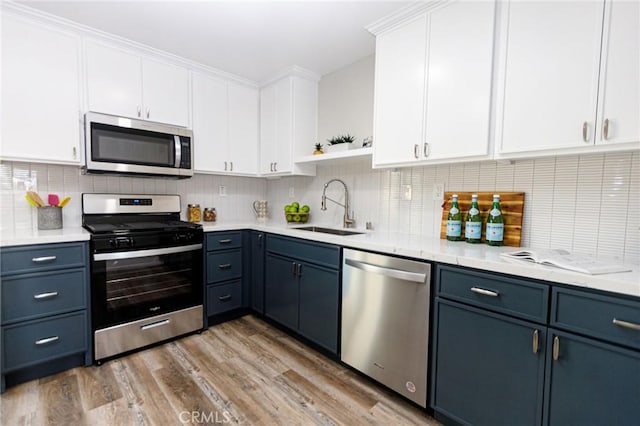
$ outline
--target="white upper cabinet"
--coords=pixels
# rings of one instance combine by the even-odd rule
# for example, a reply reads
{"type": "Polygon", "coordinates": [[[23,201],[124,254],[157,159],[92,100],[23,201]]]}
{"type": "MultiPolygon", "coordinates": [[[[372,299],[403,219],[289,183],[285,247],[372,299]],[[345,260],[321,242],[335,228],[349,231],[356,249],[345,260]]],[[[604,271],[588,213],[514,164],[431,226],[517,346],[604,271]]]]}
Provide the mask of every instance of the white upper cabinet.
{"type": "Polygon", "coordinates": [[[376,34],[376,53],[373,164],[377,167],[443,161],[484,158],[488,157],[494,36],[495,2],[452,2],[432,9],[376,34]]]}
{"type": "Polygon", "coordinates": [[[604,32],[601,62],[600,89],[597,126],[601,129],[596,133],[596,143],[619,143],[640,142],[640,1],[617,1],[608,3],[605,11],[604,32]]]}
{"type": "Polygon", "coordinates": [[[79,144],[81,135],[80,98],[80,39],[74,35],[5,13],[2,13],[2,111],[0,153],[1,159],[42,162],[78,164],[80,160],[79,144]]]}
{"type": "Polygon", "coordinates": [[[563,2],[515,2],[504,2],[501,71],[496,130],[496,147],[498,155],[506,156],[569,152],[582,152],[593,149],[594,144],[621,142],[636,142],[640,141],[639,120],[640,85],[639,60],[640,42],[639,11],[638,2],[569,1],[563,2]]]}
{"type": "Polygon", "coordinates": [[[256,175],[258,171],[258,89],[245,86],[200,73],[193,72],[192,77],[193,95],[194,169],[199,172],[229,174],[256,175]]]}
{"type": "Polygon", "coordinates": [[[171,64],[145,58],[129,52],[87,40],[86,50],[88,110],[115,115],[143,119],[186,127],[189,123],[189,78],[187,69],[171,64]]]}
{"type": "Polygon", "coordinates": [[[317,81],[313,81],[297,76],[286,76],[260,89],[260,173],[264,175],[287,175],[291,174],[315,175],[315,166],[307,164],[301,165],[294,164],[294,159],[300,157],[313,150],[315,144],[317,125],[317,81]]]}

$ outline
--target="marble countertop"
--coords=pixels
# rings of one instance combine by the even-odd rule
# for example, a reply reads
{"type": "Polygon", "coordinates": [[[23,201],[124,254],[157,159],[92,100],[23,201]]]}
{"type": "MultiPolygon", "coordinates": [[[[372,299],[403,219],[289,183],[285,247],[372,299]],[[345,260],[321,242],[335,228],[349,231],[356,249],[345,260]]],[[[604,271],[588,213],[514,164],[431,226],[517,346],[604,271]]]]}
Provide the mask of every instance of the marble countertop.
{"type": "MultiPolygon", "coordinates": [[[[634,270],[630,272],[596,275],[589,275],[523,261],[505,259],[500,253],[514,251],[514,247],[492,247],[485,245],[473,245],[462,242],[452,242],[435,238],[405,234],[375,231],[355,230],[363,233],[357,235],[343,236],[300,230],[296,227],[278,223],[259,224],[255,222],[228,222],[220,221],[213,223],[203,223],[203,231],[208,232],[249,229],[338,245],[349,248],[360,249],[403,256],[513,275],[633,296],[640,297],[640,265],[627,265],[634,270]]],[[[57,230],[11,233],[3,232],[0,238],[0,247],[22,245],[82,241],[90,240],[90,233],[80,227],[57,230]]]]}

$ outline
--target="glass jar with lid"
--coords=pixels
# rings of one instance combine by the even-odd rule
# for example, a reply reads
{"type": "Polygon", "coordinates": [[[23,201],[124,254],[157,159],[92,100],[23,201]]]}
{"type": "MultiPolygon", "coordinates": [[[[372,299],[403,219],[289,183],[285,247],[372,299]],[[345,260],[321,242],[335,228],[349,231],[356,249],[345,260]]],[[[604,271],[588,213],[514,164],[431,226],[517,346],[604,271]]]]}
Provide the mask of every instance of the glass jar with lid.
{"type": "Polygon", "coordinates": [[[203,220],[206,222],[215,222],[217,217],[217,213],[215,208],[213,208],[205,207],[203,216],[203,220]]]}
{"type": "Polygon", "coordinates": [[[201,209],[199,204],[188,204],[187,213],[188,221],[193,222],[200,222],[201,220],[201,209]]]}

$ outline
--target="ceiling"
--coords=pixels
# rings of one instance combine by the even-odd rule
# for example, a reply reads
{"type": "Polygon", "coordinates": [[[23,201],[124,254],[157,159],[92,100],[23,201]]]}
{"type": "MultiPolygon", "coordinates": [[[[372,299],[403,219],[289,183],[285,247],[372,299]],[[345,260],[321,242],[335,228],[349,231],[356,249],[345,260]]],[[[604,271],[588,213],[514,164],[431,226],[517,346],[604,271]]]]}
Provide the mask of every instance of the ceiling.
{"type": "Polygon", "coordinates": [[[23,1],[19,3],[207,65],[259,82],[270,78],[285,68],[297,65],[322,75],[332,72],[369,55],[374,52],[374,37],[364,29],[366,25],[408,4],[401,1],[329,1],[309,0],[287,1],[194,1],[186,0],[152,1],[135,0],[127,1],[23,1]]]}

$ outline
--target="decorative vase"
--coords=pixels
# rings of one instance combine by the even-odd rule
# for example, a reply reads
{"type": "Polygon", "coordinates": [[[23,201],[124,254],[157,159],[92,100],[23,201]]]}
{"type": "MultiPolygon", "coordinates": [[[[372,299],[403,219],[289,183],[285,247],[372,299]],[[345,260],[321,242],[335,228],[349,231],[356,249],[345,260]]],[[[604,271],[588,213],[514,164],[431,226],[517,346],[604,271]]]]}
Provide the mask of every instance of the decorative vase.
{"type": "Polygon", "coordinates": [[[337,152],[349,150],[356,148],[353,143],[341,143],[339,144],[335,144],[326,146],[325,148],[326,152],[337,152]]]}

